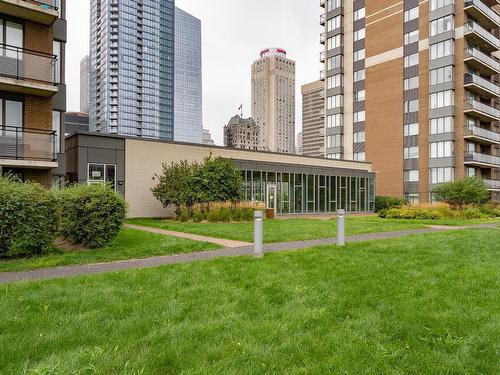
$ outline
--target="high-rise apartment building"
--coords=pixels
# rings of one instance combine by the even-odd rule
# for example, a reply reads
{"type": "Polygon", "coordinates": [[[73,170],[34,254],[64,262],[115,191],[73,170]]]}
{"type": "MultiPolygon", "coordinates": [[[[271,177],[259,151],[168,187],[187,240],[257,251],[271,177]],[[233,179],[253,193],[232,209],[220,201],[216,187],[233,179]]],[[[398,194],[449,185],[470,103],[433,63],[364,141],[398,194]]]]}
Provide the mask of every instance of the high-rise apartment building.
{"type": "Polygon", "coordinates": [[[64,54],[67,31],[65,16],[66,0],[23,1],[0,0],[0,173],[12,173],[23,179],[36,181],[48,187],[52,186],[59,187],[63,183],[65,174],[64,145],[64,114],[66,110],[66,97],[64,69],[64,54]]]}
{"type": "Polygon", "coordinates": [[[325,115],[325,95],[324,82],[320,80],[302,86],[301,90],[302,96],[302,155],[316,157],[324,157],[325,151],[324,145],[325,135],[325,127],[324,123],[325,115]]]}
{"type": "Polygon", "coordinates": [[[188,13],[176,7],[175,10],[175,52],[174,59],[175,63],[174,90],[174,140],[179,142],[202,143],[203,124],[202,113],[202,68],[201,45],[201,21],[188,13]]]}
{"type": "Polygon", "coordinates": [[[303,147],[303,134],[301,131],[299,134],[298,132],[296,139],[297,137],[296,146],[296,152],[298,155],[302,155],[303,147]]]}
{"type": "Polygon", "coordinates": [[[230,119],[229,123],[224,128],[224,145],[228,147],[251,150],[260,150],[260,138],[261,132],[259,127],[252,118],[245,119],[238,115],[236,115],[230,119]]]}
{"type": "Polygon", "coordinates": [[[90,77],[90,120],[92,131],[172,140],[174,135],[174,0],[163,0],[155,1],[145,0],[125,1],[91,0],[90,77]]]}
{"type": "Polygon", "coordinates": [[[89,132],[89,117],[88,113],[80,112],[66,112],[65,117],[65,136],[76,132],[89,132]]]}
{"type": "Polygon", "coordinates": [[[326,108],[325,129],[326,157],[371,161],[377,174],[377,194],[405,197],[413,202],[427,202],[432,200],[432,191],[439,184],[469,176],[480,176],[485,178],[494,199],[500,199],[500,182],[499,83],[500,61],[495,57],[500,49],[498,3],[494,1],[408,0],[364,1],[322,0],[321,4],[325,10],[320,22],[326,28],[320,39],[325,48],[320,57],[326,66],[321,78],[325,79],[326,108]]]}
{"type": "Polygon", "coordinates": [[[89,70],[89,56],[87,55],[81,60],[80,65],[80,112],[85,113],[89,112],[90,79],[89,70]]]}
{"type": "Polygon", "coordinates": [[[275,48],[270,48],[262,51],[258,60],[253,63],[252,68],[252,118],[260,129],[260,148],[268,151],[286,153],[294,153],[295,147],[295,62],[287,58],[286,50],[275,48]]]}

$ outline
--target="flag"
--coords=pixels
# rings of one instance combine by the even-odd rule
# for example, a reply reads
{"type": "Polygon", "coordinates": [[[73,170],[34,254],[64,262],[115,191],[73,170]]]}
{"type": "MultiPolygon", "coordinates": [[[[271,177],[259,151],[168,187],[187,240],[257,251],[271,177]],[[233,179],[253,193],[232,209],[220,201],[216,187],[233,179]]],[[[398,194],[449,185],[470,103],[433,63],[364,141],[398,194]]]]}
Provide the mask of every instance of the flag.
{"type": "Polygon", "coordinates": [[[243,106],[242,103],[239,108],[238,109],[238,110],[242,110],[243,106]]]}

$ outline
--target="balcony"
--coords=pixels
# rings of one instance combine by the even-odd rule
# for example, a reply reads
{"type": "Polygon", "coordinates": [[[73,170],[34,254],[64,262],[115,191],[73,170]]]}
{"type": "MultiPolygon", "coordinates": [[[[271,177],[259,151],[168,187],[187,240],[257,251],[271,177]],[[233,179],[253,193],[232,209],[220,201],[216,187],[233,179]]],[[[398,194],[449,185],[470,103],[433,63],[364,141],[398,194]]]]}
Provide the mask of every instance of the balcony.
{"type": "Polygon", "coordinates": [[[326,75],[325,70],[321,70],[320,73],[320,80],[324,81],[326,79],[326,75]]]}
{"type": "Polygon", "coordinates": [[[500,96],[500,87],[496,84],[490,81],[475,74],[468,73],[464,75],[464,87],[470,91],[478,94],[485,98],[495,98],[500,96]]]}
{"type": "Polygon", "coordinates": [[[486,168],[496,168],[500,167],[500,157],[484,154],[475,152],[465,153],[464,163],[470,165],[486,168]]]}
{"type": "Polygon", "coordinates": [[[325,62],[326,54],[323,50],[321,53],[320,51],[320,62],[323,63],[325,62]]]}
{"type": "Polygon", "coordinates": [[[465,49],[464,60],[467,64],[469,66],[480,71],[483,74],[488,75],[492,75],[500,73],[500,61],[495,58],[484,53],[478,49],[473,47],[468,47],[470,48],[465,49]]]}
{"type": "Polygon", "coordinates": [[[57,163],[56,147],[57,137],[55,131],[25,128],[19,127],[10,127],[0,127],[0,165],[15,167],[50,168],[57,168],[57,163]]]}
{"type": "Polygon", "coordinates": [[[483,103],[471,98],[469,98],[464,104],[464,113],[474,117],[478,118],[482,121],[487,122],[498,121],[500,114],[499,110],[489,105],[483,103]]]}
{"type": "Polygon", "coordinates": [[[464,7],[465,12],[471,16],[482,24],[486,27],[490,29],[496,28],[500,26],[500,15],[489,6],[480,0],[465,0],[464,7]]]}
{"type": "Polygon", "coordinates": [[[500,40],[495,36],[481,26],[476,22],[471,20],[464,24],[464,36],[476,45],[477,45],[483,50],[491,53],[500,49],[500,40]]]}
{"type": "Polygon", "coordinates": [[[57,57],[53,55],[36,52],[16,47],[0,44],[0,91],[4,91],[46,97],[52,97],[58,90],[56,76],[57,57]]]}
{"type": "Polygon", "coordinates": [[[320,17],[320,24],[321,26],[325,26],[326,22],[326,16],[325,14],[321,14],[320,17]]]}
{"type": "Polygon", "coordinates": [[[496,144],[500,143],[500,134],[496,132],[475,126],[466,126],[464,129],[464,138],[479,142],[479,143],[492,144],[496,144]]]}
{"type": "Polygon", "coordinates": [[[50,27],[59,16],[59,11],[55,5],[55,0],[0,0],[0,13],[38,23],[50,27]]]}
{"type": "Polygon", "coordinates": [[[320,0],[320,7],[321,7],[325,8],[326,6],[326,0],[320,0]]]}
{"type": "Polygon", "coordinates": [[[320,36],[320,43],[324,45],[326,41],[326,33],[321,33],[320,36]]]}
{"type": "Polygon", "coordinates": [[[500,190],[500,181],[498,180],[496,180],[484,179],[484,181],[490,190],[500,190]]]}

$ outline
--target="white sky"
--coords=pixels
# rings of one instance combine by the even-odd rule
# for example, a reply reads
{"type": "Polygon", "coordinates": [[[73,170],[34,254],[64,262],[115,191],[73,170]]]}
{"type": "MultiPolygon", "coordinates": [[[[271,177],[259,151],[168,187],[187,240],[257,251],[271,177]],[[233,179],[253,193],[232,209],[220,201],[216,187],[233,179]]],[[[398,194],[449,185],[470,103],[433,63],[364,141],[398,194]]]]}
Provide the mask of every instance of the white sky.
{"type": "MultiPolygon", "coordinates": [[[[234,114],[238,113],[238,108],[243,102],[245,118],[250,116],[250,104],[251,88],[250,75],[252,62],[259,57],[259,51],[268,47],[280,47],[288,51],[288,57],[296,61],[297,102],[296,107],[296,132],[301,131],[301,104],[300,85],[318,80],[321,67],[319,60],[319,37],[321,30],[319,19],[321,12],[318,0],[176,0],[176,5],[202,20],[203,82],[203,109],[204,127],[210,129],[213,137],[217,144],[222,144],[223,136],[223,127],[234,114]]],[[[79,62],[89,51],[89,14],[90,0],[67,0],[68,40],[66,52],[66,78],[68,89],[68,111],[79,111],[79,62]]]]}

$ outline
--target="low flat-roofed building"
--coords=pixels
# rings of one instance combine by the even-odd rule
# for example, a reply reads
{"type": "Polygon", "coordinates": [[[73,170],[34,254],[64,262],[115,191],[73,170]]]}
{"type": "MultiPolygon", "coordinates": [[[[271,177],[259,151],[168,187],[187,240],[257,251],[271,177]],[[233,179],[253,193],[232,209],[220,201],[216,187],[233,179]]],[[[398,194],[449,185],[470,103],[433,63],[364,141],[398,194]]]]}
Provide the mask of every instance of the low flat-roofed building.
{"type": "Polygon", "coordinates": [[[299,155],[276,153],[155,140],[151,140],[129,137],[78,132],[68,136],[66,140],[67,172],[68,181],[73,182],[98,184],[108,182],[124,195],[129,205],[129,217],[164,217],[170,215],[172,211],[164,208],[153,196],[151,190],[158,182],[156,175],[162,172],[162,164],[182,161],[199,162],[210,155],[231,160],[241,172],[244,180],[244,199],[265,202],[268,207],[276,207],[277,215],[336,212],[339,208],[352,212],[373,212],[375,195],[375,176],[369,163],[299,156],[299,155]]]}

